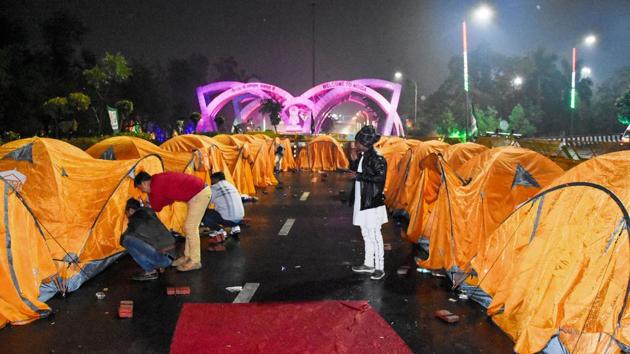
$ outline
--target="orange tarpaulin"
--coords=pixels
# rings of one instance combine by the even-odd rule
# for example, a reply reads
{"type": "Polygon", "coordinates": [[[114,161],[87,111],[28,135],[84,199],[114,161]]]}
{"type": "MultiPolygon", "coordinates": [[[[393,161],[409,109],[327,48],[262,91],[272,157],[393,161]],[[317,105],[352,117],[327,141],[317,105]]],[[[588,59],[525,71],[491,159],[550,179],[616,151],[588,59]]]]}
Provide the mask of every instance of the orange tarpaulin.
{"type": "Polygon", "coordinates": [[[530,150],[512,147],[490,149],[478,155],[463,165],[457,172],[469,184],[464,185],[457,176],[445,176],[446,182],[440,190],[432,215],[425,226],[423,233],[429,240],[429,259],[420,263],[422,267],[433,269],[449,269],[455,266],[465,269],[470,260],[483,245],[488,237],[518,205],[534,195],[554,179],[563,173],[562,169],[545,157],[530,150]]]}
{"type": "MultiPolygon", "coordinates": [[[[33,138],[16,141],[0,146],[0,172],[4,179],[12,181],[21,195],[23,203],[15,199],[15,192],[5,199],[2,230],[5,240],[11,236],[10,250],[5,242],[4,253],[12,256],[13,268],[3,258],[1,266],[14,269],[16,276],[12,282],[6,282],[6,268],[0,281],[0,316],[16,324],[33,319],[33,312],[24,311],[24,304],[15,303],[18,299],[14,293],[18,285],[26,298],[49,297],[57,291],[74,291],[86,280],[104,268],[113,260],[113,256],[123,251],[118,239],[126,226],[124,209],[127,198],[140,196],[133,185],[133,176],[140,171],[155,173],[164,171],[159,157],[151,156],[134,160],[110,161],[94,159],[83,151],[71,145],[54,139],[33,138]],[[54,282],[40,283],[46,278],[50,279],[52,270],[51,258],[55,269],[54,282]],[[34,218],[40,228],[33,228],[34,218]],[[42,284],[47,291],[40,293],[42,284]],[[26,205],[32,216],[25,209],[26,205]],[[45,247],[41,242],[44,238],[45,247]]],[[[4,184],[0,184],[5,193],[11,194],[4,184]]],[[[40,309],[41,304],[33,304],[40,309]]]]}
{"type": "Polygon", "coordinates": [[[298,164],[300,169],[315,171],[332,171],[348,169],[349,163],[342,146],[338,141],[331,137],[326,135],[320,135],[309,141],[306,147],[300,150],[298,157],[298,164]]]}
{"type": "Polygon", "coordinates": [[[541,351],[552,337],[559,333],[560,342],[572,353],[620,353],[615,340],[630,346],[630,312],[627,306],[623,309],[624,301],[629,301],[627,289],[630,276],[629,234],[621,208],[606,191],[590,186],[566,186],[570,183],[581,182],[595,183],[614,193],[627,210],[630,202],[630,152],[624,151],[603,155],[582,163],[551,183],[548,189],[564,186],[533,199],[522,206],[492,233],[471,263],[478,276],[479,287],[494,298],[488,310],[494,321],[516,341],[515,351],[521,353],[535,353],[541,351]]]}
{"type": "Polygon", "coordinates": [[[488,149],[487,147],[476,143],[467,142],[453,145],[448,148],[444,153],[444,159],[449,166],[452,170],[457,171],[461,166],[474,157],[488,149]]]}

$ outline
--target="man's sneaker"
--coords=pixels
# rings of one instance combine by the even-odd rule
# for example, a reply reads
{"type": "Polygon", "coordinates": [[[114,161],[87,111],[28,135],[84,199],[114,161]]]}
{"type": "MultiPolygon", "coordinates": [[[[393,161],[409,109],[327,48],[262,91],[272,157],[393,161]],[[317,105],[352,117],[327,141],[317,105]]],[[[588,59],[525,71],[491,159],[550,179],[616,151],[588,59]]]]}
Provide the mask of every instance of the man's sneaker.
{"type": "Polygon", "coordinates": [[[214,231],[212,231],[209,235],[209,237],[212,237],[225,236],[227,235],[226,231],[222,229],[214,231]]]}
{"type": "Polygon", "coordinates": [[[382,270],[375,270],[373,274],[372,274],[370,278],[373,280],[378,280],[382,279],[385,275],[384,271],[382,270]]]}
{"type": "Polygon", "coordinates": [[[241,230],[240,226],[236,226],[232,227],[230,231],[230,235],[235,235],[240,234],[241,230]]]}
{"type": "Polygon", "coordinates": [[[149,272],[144,272],[136,274],[132,276],[132,279],[136,281],[147,281],[154,280],[158,279],[158,272],[154,270],[155,271],[149,272]]]}
{"type": "Polygon", "coordinates": [[[352,271],[356,273],[369,273],[371,274],[375,272],[375,268],[363,264],[361,265],[352,267],[352,271]]]}

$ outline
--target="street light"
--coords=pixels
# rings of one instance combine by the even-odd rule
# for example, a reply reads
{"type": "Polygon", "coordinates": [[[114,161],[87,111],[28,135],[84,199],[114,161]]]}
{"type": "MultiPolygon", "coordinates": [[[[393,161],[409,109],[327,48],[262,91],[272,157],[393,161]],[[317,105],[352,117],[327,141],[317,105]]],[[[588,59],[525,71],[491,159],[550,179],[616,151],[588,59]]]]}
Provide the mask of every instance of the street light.
{"type": "MultiPolygon", "coordinates": [[[[408,79],[406,80],[414,84],[414,127],[417,123],[417,113],[418,87],[417,82],[414,80],[408,79]]],[[[394,77],[396,81],[401,81],[402,77],[403,79],[403,75],[400,71],[396,71],[398,72],[395,72],[394,77]]]]}
{"type": "Polygon", "coordinates": [[[517,89],[521,87],[523,83],[523,78],[519,76],[516,76],[512,81],[512,83],[513,87],[517,88],[517,89]]]}
{"type": "Polygon", "coordinates": [[[582,67],[581,70],[580,74],[581,78],[589,78],[591,76],[592,72],[591,68],[584,66],[586,67],[582,67]]]}
{"type": "Polygon", "coordinates": [[[594,45],[597,41],[597,37],[593,34],[588,34],[584,39],[584,44],[589,47],[594,45]]]}
{"type": "Polygon", "coordinates": [[[490,22],[494,15],[494,11],[492,7],[491,7],[487,4],[480,4],[473,12],[473,18],[478,22],[482,24],[486,24],[490,22]]]}

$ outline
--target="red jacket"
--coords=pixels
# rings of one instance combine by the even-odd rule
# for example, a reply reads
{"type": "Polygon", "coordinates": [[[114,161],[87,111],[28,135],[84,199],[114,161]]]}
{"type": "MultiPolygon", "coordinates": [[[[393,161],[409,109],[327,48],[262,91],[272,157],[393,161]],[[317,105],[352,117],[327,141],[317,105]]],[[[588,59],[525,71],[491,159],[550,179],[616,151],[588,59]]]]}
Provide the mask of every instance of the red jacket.
{"type": "Polygon", "coordinates": [[[199,178],[186,174],[178,172],[165,172],[156,174],[151,177],[151,183],[149,197],[151,208],[157,212],[159,212],[166,206],[178,201],[187,202],[206,187],[205,183],[199,178]]]}

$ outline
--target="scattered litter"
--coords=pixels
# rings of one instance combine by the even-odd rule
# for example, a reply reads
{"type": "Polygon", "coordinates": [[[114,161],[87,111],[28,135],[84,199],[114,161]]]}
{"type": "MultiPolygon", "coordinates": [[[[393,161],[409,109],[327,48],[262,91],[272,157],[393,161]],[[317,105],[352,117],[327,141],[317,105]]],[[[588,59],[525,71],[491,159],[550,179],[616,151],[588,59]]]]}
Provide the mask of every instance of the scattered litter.
{"type": "Polygon", "coordinates": [[[391,251],[392,249],[392,245],[389,243],[385,243],[384,246],[384,250],[387,251],[391,251]]]}
{"type": "Polygon", "coordinates": [[[236,293],[242,291],[243,287],[241,286],[234,286],[230,287],[226,287],[226,290],[231,293],[236,293]]]}
{"type": "Polygon", "coordinates": [[[432,273],[432,271],[428,269],[420,267],[418,267],[417,270],[417,272],[426,274],[431,273],[432,273]]]}
{"type": "Polygon", "coordinates": [[[301,265],[297,265],[293,268],[298,269],[302,268],[302,266],[301,265]]]}
{"type": "Polygon", "coordinates": [[[456,315],[447,310],[439,310],[435,312],[435,316],[448,323],[455,323],[459,321],[459,316],[456,315]]]}
{"type": "Polygon", "coordinates": [[[103,292],[107,292],[109,289],[106,287],[102,289],[103,292]]]}
{"type": "Polygon", "coordinates": [[[107,295],[103,292],[100,291],[95,294],[98,300],[101,300],[105,298],[106,296],[107,295]]]}
{"type": "Polygon", "coordinates": [[[444,277],[446,276],[442,273],[434,271],[431,272],[432,276],[437,277],[444,277]]]}
{"type": "Polygon", "coordinates": [[[50,325],[55,325],[55,322],[51,322],[50,325]]]}
{"type": "Polygon", "coordinates": [[[285,271],[288,269],[284,266],[281,266],[281,271],[285,271]]]}
{"type": "Polygon", "coordinates": [[[468,295],[463,293],[461,294],[459,294],[459,299],[465,300],[469,299],[468,295]]]}
{"type": "Polygon", "coordinates": [[[455,303],[456,301],[457,303],[457,299],[453,298],[452,298],[447,299],[451,302],[455,303]]]}
{"type": "Polygon", "coordinates": [[[397,270],[397,274],[400,275],[404,275],[408,274],[409,270],[409,267],[407,266],[402,266],[397,270]]]}
{"type": "Polygon", "coordinates": [[[317,177],[313,177],[311,180],[312,184],[313,183],[317,182],[317,177]]]}

